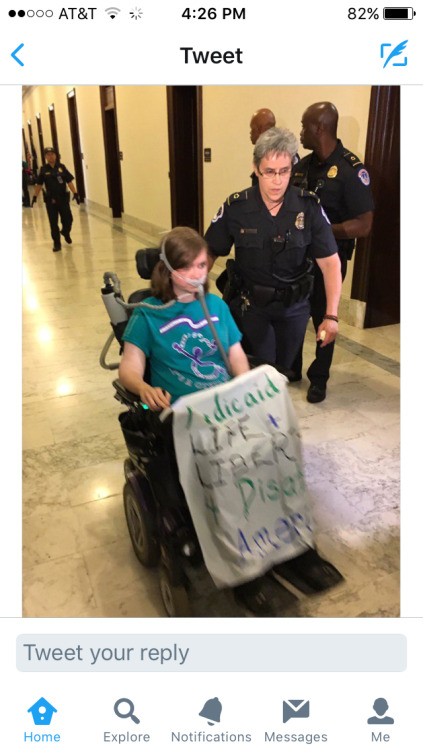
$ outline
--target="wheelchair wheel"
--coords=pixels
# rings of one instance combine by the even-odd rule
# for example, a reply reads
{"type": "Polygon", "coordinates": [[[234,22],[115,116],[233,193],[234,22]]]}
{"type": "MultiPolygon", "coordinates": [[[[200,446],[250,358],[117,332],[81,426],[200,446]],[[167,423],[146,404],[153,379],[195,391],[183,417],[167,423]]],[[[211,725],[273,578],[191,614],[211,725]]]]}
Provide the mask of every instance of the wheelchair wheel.
{"type": "Polygon", "coordinates": [[[140,505],[131,484],[127,482],[124,487],[123,494],[125,514],[129,533],[133,548],[136,555],[140,562],[146,567],[153,567],[157,565],[160,558],[160,549],[151,517],[148,514],[140,505]]]}
{"type": "Polygon", "coordinates": [[[171,576],[167,568],[161,564],[159,571],[159,576],[160,590],[163,602],[166,612],[169,617],[187,617],[191,616],[191,610],[187,590],[182,584],[176,585],[172,583],[171,576]]]}
{"type": "Polygon", "coordinates": [[[124,472],[125,480],[128,480],[130,474],[134,472],[134,465],[131,459],[130,458],[126,458],[124,462],[124,472]]]}

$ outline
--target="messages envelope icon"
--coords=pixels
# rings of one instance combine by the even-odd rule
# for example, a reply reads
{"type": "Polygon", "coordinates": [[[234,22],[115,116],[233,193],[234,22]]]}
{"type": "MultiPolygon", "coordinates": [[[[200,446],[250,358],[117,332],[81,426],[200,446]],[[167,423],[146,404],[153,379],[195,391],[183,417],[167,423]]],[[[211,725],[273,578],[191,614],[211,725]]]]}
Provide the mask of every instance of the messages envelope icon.
{"type": "Polygon", "coordinates": [[[289,719],[294,718],[309,718],[310,712],[310,704],[309,700],[293,700],[289,700],[283,701],[283,723],[286,723],[289,719]]]}

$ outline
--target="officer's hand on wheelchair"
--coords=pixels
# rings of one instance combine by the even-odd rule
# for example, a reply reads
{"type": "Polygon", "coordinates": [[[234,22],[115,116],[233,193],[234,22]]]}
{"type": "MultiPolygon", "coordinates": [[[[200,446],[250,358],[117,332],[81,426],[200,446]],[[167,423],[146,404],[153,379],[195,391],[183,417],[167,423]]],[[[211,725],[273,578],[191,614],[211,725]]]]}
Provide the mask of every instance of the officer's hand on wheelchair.
{"type": "Polygon", "coordinates": [[[32,199],[31,206],[32,208],[34,205],[37,201],[37,196],[34,195],[32,199]]]}
{"type": "Polygon", "coordinates": [[[73,194],[73,200],[75,200],[79,206],[80,204],[80,198],[78,193],[77,192],[73,194]]]}
{"type": "Polygon", "coordinates": [[[170,407],[170,394],[162,388],[149,386],[146,382],[140,389],[140,395],[141,401],[153,411],[159,411],[170,407]]]}
{"type": "Polygon", "coordinates": [[[322,347],[326,346],[334,341],[338,332],[338,322],[331,320],[323,320],[319,327],[317,331],[316,338],[317,342],[320,342],[320,346],[322,347]]]}

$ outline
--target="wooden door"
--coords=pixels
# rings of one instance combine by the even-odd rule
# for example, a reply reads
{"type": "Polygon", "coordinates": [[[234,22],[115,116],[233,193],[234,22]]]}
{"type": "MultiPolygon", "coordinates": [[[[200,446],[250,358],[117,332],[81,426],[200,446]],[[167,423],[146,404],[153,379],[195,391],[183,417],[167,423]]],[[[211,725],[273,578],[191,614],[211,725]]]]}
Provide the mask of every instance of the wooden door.
{"type": "Polygon", "coordinates": [[[171,198],[172,226],[189,226],[203,234],[203,179],[202,156],[202,87],[190,86],[168,86],[167,91],[171,198]]]}

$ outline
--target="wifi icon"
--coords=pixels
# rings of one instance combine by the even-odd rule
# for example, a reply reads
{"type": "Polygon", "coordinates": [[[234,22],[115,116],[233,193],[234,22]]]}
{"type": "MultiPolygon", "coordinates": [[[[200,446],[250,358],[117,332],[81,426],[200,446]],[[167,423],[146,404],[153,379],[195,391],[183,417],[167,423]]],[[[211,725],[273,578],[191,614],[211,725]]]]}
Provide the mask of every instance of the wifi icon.
{"type": "Polygon", "coordinates": [[[104,10],[109,15],[109,17],[113,19],[120,13],[120,9],[115,7],[111,7],[104,10]]]}

